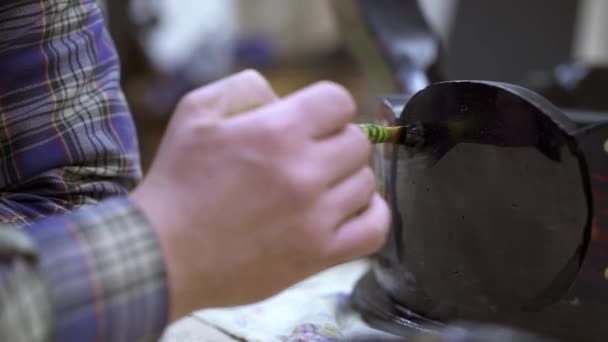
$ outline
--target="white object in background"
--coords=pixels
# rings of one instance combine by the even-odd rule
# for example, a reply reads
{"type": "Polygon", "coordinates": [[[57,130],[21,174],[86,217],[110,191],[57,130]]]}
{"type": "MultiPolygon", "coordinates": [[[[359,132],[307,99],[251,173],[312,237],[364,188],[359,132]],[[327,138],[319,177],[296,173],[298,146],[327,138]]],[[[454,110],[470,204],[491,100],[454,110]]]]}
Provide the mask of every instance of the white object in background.
{"type": "Polygon", "coordinates": [[[213,75],[221,76],[232,68],[234,38],[238,28],[236,0],[154,0],[132,0],[131,5],[131,15],[135,22],[146,22],[151,14],[158,17],[158,24],[142,37],[142,44],[155,67],[164,72],[173,73],[187,66],[188,70],[187,76],[193,78],[193,81],[213,75]]]}
{"type": "Polygon", "coordinates": [[[453,25],[454,20],[456,16],[458,1],[460,0],[418,0],[418,3],[421,8],[424,15],[429,24],[432,28],[441,38],[445,45],[449,43],[448,38],[453,25]]]}
{"type": "Polygon", "coordinates": [[[574,58],[587,64],[596,65],[608,65],[608,1],[604,0],[581,0],[578,11],[577,26],[574,45],[574,58]]]}

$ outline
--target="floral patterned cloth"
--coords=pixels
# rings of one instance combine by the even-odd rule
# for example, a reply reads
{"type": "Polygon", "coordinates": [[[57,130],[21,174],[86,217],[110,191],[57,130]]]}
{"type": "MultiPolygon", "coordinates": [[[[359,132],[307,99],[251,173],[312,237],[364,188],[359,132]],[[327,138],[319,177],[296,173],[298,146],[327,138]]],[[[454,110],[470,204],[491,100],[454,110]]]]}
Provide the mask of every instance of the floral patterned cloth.
{"type": "Polygon", "coordinates": [[[238,338],[253,342],[329,342],[348,341],[361,336],[380,336],[386,339],[391,336],[368,327],[352,309],[349,304],[349,296],[355,283],[369,267],[368,262],[363,259],[332,268],[306,280],[265,301],[253,305],[224,309],[203,310],[195,313],[196,317],[238,338]]]}

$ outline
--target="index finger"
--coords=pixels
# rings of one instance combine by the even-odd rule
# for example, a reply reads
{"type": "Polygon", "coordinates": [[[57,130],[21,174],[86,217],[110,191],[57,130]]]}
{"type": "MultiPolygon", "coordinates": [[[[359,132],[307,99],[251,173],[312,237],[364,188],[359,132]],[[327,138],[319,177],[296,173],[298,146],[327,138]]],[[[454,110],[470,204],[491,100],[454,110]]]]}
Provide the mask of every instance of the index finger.
{"type": "Polygon", "coordinates": [[[270,116],[270,120],[283,122],[289,127],[295,127],[309,136],[316,139],[326,138],[344,129],[347,124],[354,118],[356,107],[355,103],[348,91],[341,86],[331,82],[322,81],[302,89],[264,108],[260,114],[264,116],[270,116]]]}

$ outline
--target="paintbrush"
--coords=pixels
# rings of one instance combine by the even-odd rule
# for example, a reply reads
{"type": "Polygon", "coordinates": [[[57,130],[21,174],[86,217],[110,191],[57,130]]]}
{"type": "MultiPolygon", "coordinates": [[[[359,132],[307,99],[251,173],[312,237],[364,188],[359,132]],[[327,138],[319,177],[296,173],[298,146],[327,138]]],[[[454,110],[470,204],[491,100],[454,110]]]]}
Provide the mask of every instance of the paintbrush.
{"type": "Polygon", "coordinates": [[[417,122],[417,123],[400,126],[386,126],[375,124],[359,124],[359,126],[366,135],[372,144],[390,143],[402,145],[410,147],[417,147],[424,143],[424,128],[422,123],[417,122]]]}

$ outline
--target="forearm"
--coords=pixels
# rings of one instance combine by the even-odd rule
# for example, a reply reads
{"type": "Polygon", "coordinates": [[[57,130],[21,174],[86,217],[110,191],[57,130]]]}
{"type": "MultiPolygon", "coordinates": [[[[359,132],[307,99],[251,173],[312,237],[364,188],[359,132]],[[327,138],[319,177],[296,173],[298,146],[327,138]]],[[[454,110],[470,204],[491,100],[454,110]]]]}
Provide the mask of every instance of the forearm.
{"type": "Polygon", "coordinates": [[[167,323],[168,301],[165,268],[159,245],[153,229],[139,210],[126,198],[117,198],[104,201],[96,207],[80,209],[69,215],[45,219],[19,231],[11,230],[21,241],[21,253],[14,250],[3,257],[0,267],[0,298],[1,302],[0,328],[1,340],[13,340],[18,337],[29,336],[38,341],[42,337],[70,341],[100,340],[123,341],[132,341],[158,337],[167,323]]]}
{"type": "Polygon", "coordinates": [[[51,0],[47,1],[19,0],[10,5],[0,6],[0,31],[4,33],[0,43],[0,113],[3,119],[0,140],[3,152],[0,156],[0,188],[2,200],[0,204],[0,222],[29,222],[45,216],[65,213],[86,204],[91,204],[108,197],[126,194],[136,183],[141,175],[135,128],[120,86],[118,58],[95,1],[51,0]]]}

